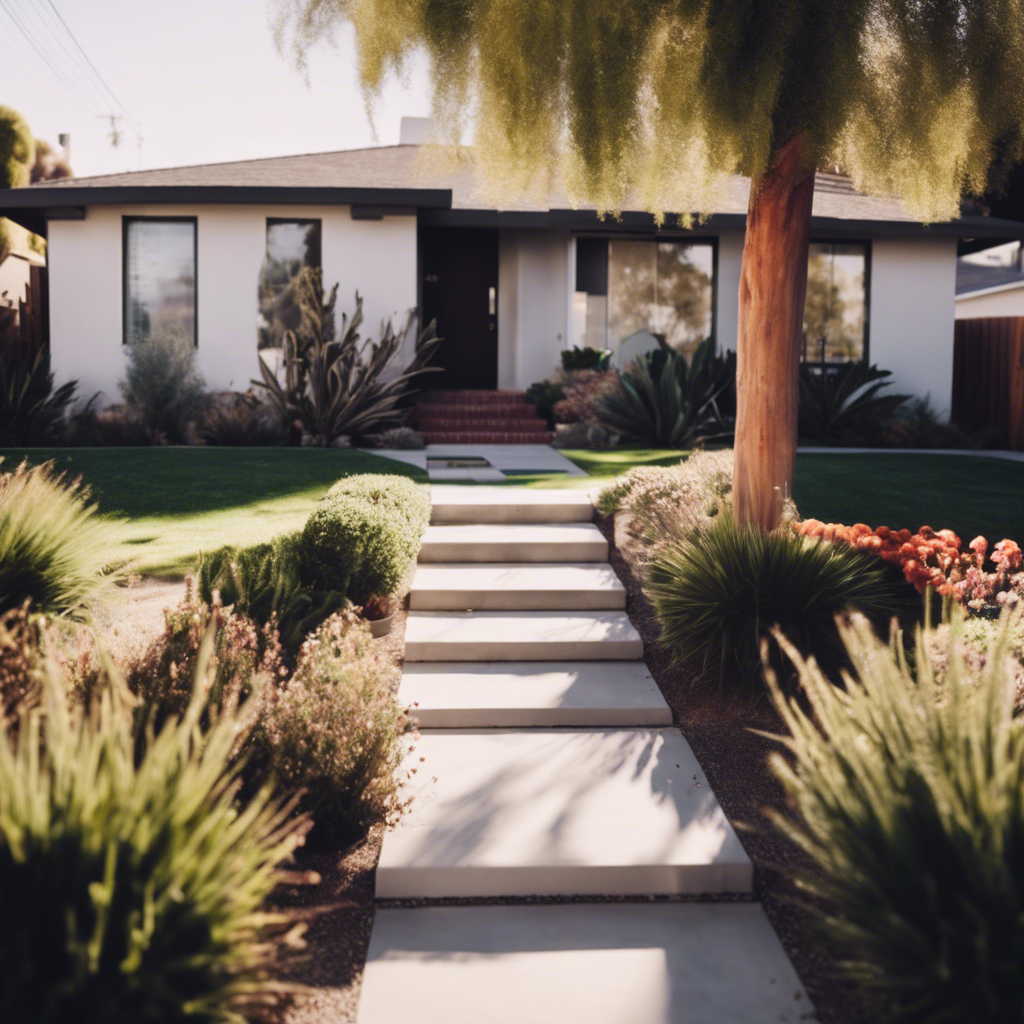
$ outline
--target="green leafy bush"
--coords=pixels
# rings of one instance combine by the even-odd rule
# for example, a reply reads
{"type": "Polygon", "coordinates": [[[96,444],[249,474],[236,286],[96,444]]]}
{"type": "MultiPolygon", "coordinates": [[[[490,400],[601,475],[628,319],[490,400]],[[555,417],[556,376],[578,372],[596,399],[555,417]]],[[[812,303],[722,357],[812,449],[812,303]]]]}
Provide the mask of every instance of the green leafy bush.
{"type": "Polygon", "coordinates": [[[557,373],[552,379],[531,384],[526,391],[526,401],[534,406],[538,417],[542,418],[547,422],[549,429],[553,429],[557,421],[555,416],[554,409],[557,404],[565,398],[563,375],[557,373]]]}
{"type": "Polygon", "coordinates": [[[67,482],[63,475],[54,475],[52,462],[32,467],[23,462],[15,471],[0,474],[0,612],[16,607],[29,599],[37,610],[79,617],[86,615],[89,606],[122,574],[123,564],[116,561],[123,550],[121,524],[100,516],[95,505],[89,504],[90,492],[77,481],[67,482]]]}
{"type": "Polygon", "coordinates": [[[727,403],[735,382],[735,353],[720,355],[716,352],[714,338],[708,338],[696,349],[690,362],[682,355],[670,349],[662,348],[641,355],[619,374],[619,387],[608,392],[597,405],[597,415],[600,421],[623,436],[627,441],[647,446],[669,448],[688,448],[699,442],[730,436],[732,428],[726,417],[727,403]]]}
{"type": "Polygon", "coordinates": [[[127,360],[125,376],[120,386],[124,399],[133,407],[156,440],[169,443],[184,443],[188,438],[190,424],[203,414],[206,404],[205,383],[196,363],[196,349],[191,339],[174,333],[163,333],[144,339],[133,340],[127,347],[127,360]]]}
{"type": "Polygon", "coordinates": [[[715,516],[709,527],[688,540],[678,537],[661,547],[644,572],[644,588],[653,603],[662,628],[661,641],[677,659],[701,658],[705,668],[717,663],[722,679],[730,669],[740,674],[739,684],[760,688],[760,643],[777,624],[800,648],[831,668],[841,663],[842,649],[834,617],[845,610],[855,608],[881,621],[900,610],[902,587],[871,554],[799,537],[785,526],[771,533],[738,526],[729,512],[715,516]]]}
{"type": "Polygon", "coordinates": [[[608,369],[610,362],[611,350],[601,350],[588,347],[574,346],[561,352],[561,364],[563,369],[567,371],[578,370],[596,370],[603,371],[608,369]]]}
{"type": "Polygon", "coordinates": [[[340,336],[335,337],[336,284],[328,295],[324,290],[321,269],[304,266],[294,280],[295,300],[301,312],[302,325],[299,331],[287,331],[284,340],[284,384],[260,356],[261,380],[252,382],[264,390],[288,421],[298,423],[310,444],[329,445],[344,437],[370,434],[396,424],[401,418],[400,404],[413,392],[412,383],[423,374],[440,369],[428,365],[440,342],[433,323],[416,336],[412,359],[398,374],[391,371],[414,326],[412,313],[401,331],[396,332],[389,321],[383,325],[380,341],[361,341],[359,330],[363,317],[361,296],[356,292],[356,309],[351,319],[343,315],[340,336]]]}
{"type": "Polygon", "coordinates": [[[879,996],[872,1020],[903,1022],[963,1022],[995,1024],[1024,1018],[1024,981],[1020,960],[1024,946],[1024,719],[1014,716],[1004,635],[991,644],[982,673],[967,667],[956,644],[940,678],[929,658],[926,632],[918,635],[914,673],[899,643],[884,645],[862,621],[841,630],[853,669],[840,691],[790,645],[785,646],[798,669],[807,704],[785,698],[773,682],[772,697],[787,729],[788,758],[777,754],[773,764],[791,799],[796,814],[776,815],[776,824],[808,854],[817,869],[800,877],[806,891],[827,900],[822,923],[842,948],[842,969],[879,996]]]}
{"type": "Polygon", "coordinates": [[[72,381],[54,389],[54,375],[51,371],[48,351],[44,349],[31,361],[0,356],[0,445],[14,447],[51,445],[59,442],[63,436],[66,415],[76,396],[77,382],[72,381]]]}
{"type": "Polygon", "coordinates": [[[301,532],[277,536],[272,541],[243,548],[227,546],[200,557],[197,574],[198,597],[207,604],[213,605],[217,599],[263,626],[273,625],[284,649],[291,654],[295,653],[309,632],[342,607],[345,601],[344,593],[334,590],[318,591],[304,582],[301,532]]]}
{"type": "Polygon", "coordinates": [[[798,430],[800,437],[828,444],[865,444],[877,437],[886,421],[891,420],[910,396],[880,394],[890,383],[891,372],[863,362],[852,362],[824,368],[800,364],[798,430]]]}
{"type": "Polygon", "coordinates": [[[373,642],[368,626],[348,610],[329,618],[302,646],[293,676],[263,708],[255,737],[268,768],[287,788],[305,790],[304,805],[313,813],[319,835],[352,838],[376,822],[393,823],[401,811],[398,771],[402,756],[402,735],[410,723],[393,698],[400,672],[373,642]]]}
{"type": "Polygon", "coordinates": [[[130,714],[119,693],[124,684],[114,680],[91,706],[68,704],[65,681],[51,662],[43,662],[44,701],[21,712],[13,728],[0,731],[0,975],[0,1019],[45,1024],[136,1024],[140,1022],[233,1021],[242,1024],[282,993],[269,974],[281,952],[298,938],[292,919],[266,911],[265,903],[309,825],[264,786],[241,808],[236,804],[237,766],[233,755],[245,727],[235,716],[223,715],[201,735],[202,685],[180,721],[172,719],[151,739],[138,762],[130,714]]]}
{"type": "Polygon", "coordinates": [[[407,477],[385,474],[361,474],[340,479],[327,492],[327,499],[341,496],[356,497],[376,506],[380,506],[400,517],[409,525],[411,532],[408,536],[411,551],[414,557],[418,554],[420,538],[429,524],[431,513],[431,504],[428,492],[407,477]]]}

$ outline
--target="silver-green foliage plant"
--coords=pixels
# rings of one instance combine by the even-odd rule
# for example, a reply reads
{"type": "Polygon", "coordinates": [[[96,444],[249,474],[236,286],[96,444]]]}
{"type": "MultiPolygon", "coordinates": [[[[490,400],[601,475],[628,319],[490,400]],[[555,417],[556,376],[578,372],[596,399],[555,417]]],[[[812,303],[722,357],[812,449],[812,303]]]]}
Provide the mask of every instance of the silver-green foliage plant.
{"type": "Polygon", "coordinates": [[[387,655],[375,646],[368,626],[350,610],[336,613],[307,638],[299,653],[294,674],[263,707],[254,737],[268,768],[288,789],[304,791],[304,804],[315,818],[318,837],[353,838],[375,823],[393,824],[403,809],[398,773],[403,754],[402,735],[412,724],[393,698],[400,672],[387,655]]]}
{"type": "Polygon", "coordinates": [[[394,365],[413,330],[415,315],[411,313],[403,329],[396,332],[390,321],[383,323],[379,341],[362,340],[359,330],[363,322],[362,299],[357,291],[353,316],[342,315],[340,333],[335,337],[335,312],[337,285],[325,294],[320,268],[304,267],[295,280],[296,301],[302,314],[302,329],[286,332],[284,342],[284,383],[260,355],[261,379],[252,383],[265,391],[291,424],[297,422],[313,444],[330,445],[345,437],[369,434],[394,425],[401,418],[400,405],[412,391],[412,381],[438,368],[427,366],[440,342],[433,323],[417,334],[410,362],[395,373],[394,365]]]}
{"type": "Polygon", "coordinates": [[[23,463],[14,471],[0,474],[0,612],[30,601],[36,610],[78,618],[86,617],[90,607],[124,574],[124,537],[121,523],[101,516],[96,506],[90,503],[90,491],[77,480],[69,481],[61,474],[56,474],[52,463],[33,466],[23,463]]]}
{"type": "Polygon", "coordinates": [[[265,785],[241,807],[236,801],[238,765],[234,753],[248,726],[228,710],[202,732],[202,685],[183,716],[152,736],[139,757],[120,683],[112,679],[91,706],[68,704],[65,681],[54,665],[44,662],[42,703],[21,711],[13,729],[0,730],[0,981],[0,1019],[45,1024],[137,1024],[141,1021],[246,1023],[283,990],[269,975],[285,939],[298,940],[292,921],[264,907],[308,825],[265,785]]]}
{"type": "Polygon", "coordinates": [[[167,331],[148,338],[134,340],[128,345],[125,376],[120,385],[123,397],[138,413],[156,442],[182,443],[187,440],[189,424],[201,416],[206,406],[205,381],[197,365],[194,341],[183,335],[167,331]]]}
{"type": "Polygon", "coordinates": [[[940,676],[931,660],[927,632],[918,633],[913,669],[898,637],[887,646],[864,621],[840,629],[852,666],[842,689],[831,685],[815,664],[778,636],[799,671],[804,700],[785,698],[772,678],[772,698],[785,723],[787,756],[775,755],[773,764],[793,803],[794,815],[776,814],[776,823],[812,860],[816,869],[801,876],[805,891],[824,900],[821,923],[844,948],[841,969],[878,995],[877,1021],[994,1024],[1024,1017],[1024,719],[1013,715],[1014,687],[1008,684],[1007,632],[1020,626],[1004,619],[1004,629],[989,648],[981,672],[966,663],[961,645],[952,645],[940,676]]]}

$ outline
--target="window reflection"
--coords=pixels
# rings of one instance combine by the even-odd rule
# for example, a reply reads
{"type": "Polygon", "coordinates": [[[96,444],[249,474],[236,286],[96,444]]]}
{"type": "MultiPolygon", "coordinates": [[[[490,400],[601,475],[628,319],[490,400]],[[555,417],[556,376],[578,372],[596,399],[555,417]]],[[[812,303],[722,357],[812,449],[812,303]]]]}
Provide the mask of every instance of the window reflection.
{"type": "Polygon", "coordinates": [[[321,221],[317,219],[293,220],[271,218],[267,222],[266,256],[260,273],[258,288],[258,346],[260,350],[282,348],[285,331],[298,329],[301,322],[301,313],[294,297],[294,281],[303,267],[321,267],[321,221]]]}
{"type": "Polygon", "coordinates": [[[857,361],[865,357],[866,297],[866,244],[812,243],[809,250],[807,293],[805,307],[801,358],[807,362],[821,363],[857,361]]]}
{"type": "Polygon", "coordinates": [[[160,219],[126,218],[124,234],[125,287],[124,342],[146,341],[154,336],[183,338],[196,344],[196,223],[194,219],[160,219]]]}
{"type": "Polygon", "coordinates": [[[641,352],[665,344],[689,356],[713,331],[713,290],[714,252],[712,244],[645,240],[578,239],[577,289],[574,299],[574,344],[611,349],[619,365],[641,352]],[[606,269],[603,279],[594,269],[595,255],[592,249],[599,242],[606,269]],[[588,247],[580,253],[583,242],[588,247]]]}

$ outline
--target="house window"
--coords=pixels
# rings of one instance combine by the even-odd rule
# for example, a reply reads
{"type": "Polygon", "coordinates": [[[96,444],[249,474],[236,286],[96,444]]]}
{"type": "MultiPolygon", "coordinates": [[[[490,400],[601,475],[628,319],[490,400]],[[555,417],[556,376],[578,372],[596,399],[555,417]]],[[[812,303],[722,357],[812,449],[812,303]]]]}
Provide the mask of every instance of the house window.
{"type": "Polygon", "coordinates": [[[858,361],[867,358],[868,245],[862,243],[813,242],[809,248],[807,293],[805,307],[801,361],[820,364],[858,361]]]}
{"type": "Polygon", "coordinates": [[[182,338],[197,344],[196,302],[197,232],[195,218],[152,218],[124,217],[123,222],[123,256],[124,290],[123,337],[125,343],[148,340],[154,336],[182,338]]]}
{"type": "Polygon", "coordinates": [[[581,237],[577,239],[577,288],[574,298],[574,344],[611,350],[619,366],[640,352],[663,343],[689,356],[700,343],[713,334],[715,251],[712,242],[689,242],[642,239],[601,239],[581,237]]]}
{"type": "Polygon", "coordinates": [[[265,259],[260,274],[258,288],[258,346],[260,350],[282,348],[285,331],[298,329],[301,322],[301,312],[295,300],[295,280],[304,267],[321,268],[321,221],[317,219],[287,219],[269,218],[267,224],[265,259]]]}

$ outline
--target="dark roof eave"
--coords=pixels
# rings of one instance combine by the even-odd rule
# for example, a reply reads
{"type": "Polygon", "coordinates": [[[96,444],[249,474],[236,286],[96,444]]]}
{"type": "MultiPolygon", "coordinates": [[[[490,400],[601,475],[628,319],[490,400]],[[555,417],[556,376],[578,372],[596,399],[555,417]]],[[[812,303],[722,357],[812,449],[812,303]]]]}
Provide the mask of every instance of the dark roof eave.
{"type": "Polygon", "coordinates": [[[226,204],[353,205],[431,209],[446,209],[451,206],[452,194],[450,189],[387,188],[366,187],[244,186],[169,186],[34,187],[0,190],[0,214],[10,210],[136,204],[226,204]]]}

